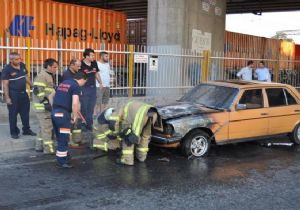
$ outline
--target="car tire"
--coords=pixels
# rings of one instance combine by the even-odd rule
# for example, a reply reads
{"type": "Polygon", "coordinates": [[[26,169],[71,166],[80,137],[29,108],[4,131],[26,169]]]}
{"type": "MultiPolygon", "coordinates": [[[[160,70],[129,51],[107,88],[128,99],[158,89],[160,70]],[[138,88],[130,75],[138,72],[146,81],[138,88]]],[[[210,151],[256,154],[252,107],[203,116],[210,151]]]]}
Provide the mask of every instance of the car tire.
{"type": "Polygon", "coordinates": [[[185,136],[181,145],[181,150],[184,156],[191,157],[189,156],[202,157],[207,156],[208,153],[211,146],[211,140],[209,134],[202,130],[194,130],[185,136]]]}
{"type": "Polygon", "coordinates": [[[294,129],[292,133],[291,132],[290,137],[291,141],[295,143],[296,144],[300,145],[300,122],[294,129]]]}

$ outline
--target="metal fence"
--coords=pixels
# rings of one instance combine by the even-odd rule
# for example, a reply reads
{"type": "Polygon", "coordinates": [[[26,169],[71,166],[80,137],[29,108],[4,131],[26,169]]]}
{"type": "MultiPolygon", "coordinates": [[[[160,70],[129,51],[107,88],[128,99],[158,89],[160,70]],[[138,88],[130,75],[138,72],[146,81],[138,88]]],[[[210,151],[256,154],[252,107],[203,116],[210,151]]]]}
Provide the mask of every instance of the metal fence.
{"type": "MultiPolygon", "coordinates": [[[[230,57],[225,57],[223,52],[211,52],[205,51],[201,53],[192,50],[182,49],[177,46],[166,46],[162,47],[148,46],[116,45],[93,44],[89,46],[70,46],[74,48],[64,49],[60,48],[61,44],[58,41],[54,43],[56,47],[40,46],[38,40],[27,40],[15,42],[11,41],[9,43],[0,38],[0,73],[7,61],[9,52],[16,51],[20,53],[29,71],[32,80],[43,68],[43,61],[47,58],[51,57],[57,59],[59,63],[59,73],[56,78],[59,82],[59,76],[67,67],[69,61],[74,58],[81,59],[84,48],[90,47],[95,49],[96,53],[96,59],[99,59],[99,52],[104,50],[108,52],[110,56],[111,72],[111,96],[164,96],[181,95],[188,90],[202,81],[213,80],[237,79],[236,74],[240,68],[245,67],[248,60],[253,60],[256,66],[260,60],[264,60],[268,68],[269,65],[272,75],[272,81],[276,81],[289,84],[294,86],[300,89],[300,61],[261,59],[230,57]],[[279,64],[285,62],[285,69],[279,69],[279,64]]],[[[48,45],[53,46],[53,42],[48,45]]]]}
{"type": "Polygon", "coordinates": [[[47,58],[51,57],[59,61],[59,73],[56,79],[57,84],[64,70],[67,69],[69,61],[74,58],[82,59],[82,53],[85,47],[89,47],[95,49],[97,61],[99,58],[99,52],[104,51],[108,52],[110,57],[111,73],[111,96],[118,96],[175,95],[183,93],[200,82],[201,75],[200,75],[203,58],[201,54],[191,50],[184,50],[177,47],[153,47],[125,45],[104,45],[78,46],[72,49],[63,49],[59,47],[59,43],[57,43],[55,48],[40,46],[38,41],[31,40],[20,43],[11,43],[11,45],[4,45],[0,38],[0,73],[8,61],[8,56],[10,52],[15,51],[20,53],[26,66],[32,80],[43,68],[43,61],[47,58]]]}

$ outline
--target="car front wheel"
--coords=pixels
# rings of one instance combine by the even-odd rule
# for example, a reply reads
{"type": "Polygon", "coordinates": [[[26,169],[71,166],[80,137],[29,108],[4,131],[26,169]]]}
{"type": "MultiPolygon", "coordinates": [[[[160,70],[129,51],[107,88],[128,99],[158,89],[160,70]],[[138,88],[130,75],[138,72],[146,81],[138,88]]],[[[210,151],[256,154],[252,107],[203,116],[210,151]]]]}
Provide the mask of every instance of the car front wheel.
{"type": "Polygon", "coordinates": [[[186,136],[183,140],[181,147],[182,151],[183,154],[188,157],[190,156],[201,157],[205,156],[208,154],[211,144],[210,136],[204,131],[200,130],[195,130],[186,135],[186,136]]]}
{"type": "Polygon", "coordinates": [[[290,135],[290,138],[293,143],[294,141],[294,143],[299,145],[300,143],[300,124],[298,124],[290,135]]]}

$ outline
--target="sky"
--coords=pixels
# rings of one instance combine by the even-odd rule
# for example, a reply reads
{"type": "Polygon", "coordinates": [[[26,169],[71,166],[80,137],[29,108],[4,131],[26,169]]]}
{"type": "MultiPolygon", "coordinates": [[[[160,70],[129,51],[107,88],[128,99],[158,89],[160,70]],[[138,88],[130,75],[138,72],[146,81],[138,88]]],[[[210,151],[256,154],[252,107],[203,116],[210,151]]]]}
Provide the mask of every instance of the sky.
{"type": "Polygon", "coordinates": [[[276,31],[289,30],[299,30],[297,35],[291,35],[287,38],[292,38],[296,44],[300,44],[300,11],[295,12],[286,12],[266,13],[262,13],[262,15],[257,15],[246,13],[248,14],[238,14],[226,15],[226,30],[229,31],[247,34],[266,37],[269,38],[275,35],[276,31]]]}

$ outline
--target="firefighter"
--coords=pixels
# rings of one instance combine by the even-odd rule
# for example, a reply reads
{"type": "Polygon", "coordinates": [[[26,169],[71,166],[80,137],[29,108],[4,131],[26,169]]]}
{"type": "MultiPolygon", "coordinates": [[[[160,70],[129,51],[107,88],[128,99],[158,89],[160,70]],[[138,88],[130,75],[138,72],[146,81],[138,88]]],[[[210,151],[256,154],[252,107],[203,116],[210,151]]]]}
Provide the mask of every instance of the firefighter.
{"type": "Polygon", "coordinates": [[[56,156],[59,167],[64,168],[73,168],[68,161],[68,144],[69,138],[71,131],[71,124],[76,123],[77,119],[79,119],[80,105],[79,97],[81,94],[81,88],[85,83],[87,78],[85,74],[81,72],[79,72],[74,75],[74,79],[70,80],[66,80],[61,83],[58,87],[55,94],[53,102],[53,109],[51,115],[53,125],[55,133],[57,137],[57,145],[56,156]]]}
{"type": "MultiPolygon", "coordinates": [[[[140,162],[145,162],[149,148],[148,147],[151,135],[151,130],[152,126],[156,121],[158,116],[156,110],[153,106],[143,103],[144,102],[131,101],[121,108],[119,113],[116,115],[113,109],[110,108],[104,111],[103,115],[105,120],[99,119],[98,122],[103,122],[103,130],[96,135],[98,139],[102,138],[104,142],[109,140],[111,135],[115,136],[115,138],[121,140],[122,155],[118,163],[126,165],[134,165],[134,152],[136,157],[140,162]],[[109,129],[105,129],[105,123],[108,128],[109,129]]],[[[109,149],[108,144],[103,144],[102,148],[107,151],[109,149]]],[[[102,118],[103,118],[100,114],[99,118],[102,118]]]]}
{"type": "Polygon", "coordinates": [[[40,131],[37,137],[35,147],[36,151],[42,151],[46,154],[54,154],[54,143],[52,139],[52,134],[51,111],[51,106],[55,92],[55,76],[58,70],[58,63],[54,58],[49,58],[44,61],[44,69],[38,74],[34,80],[33,87],[34,85],[33,94],[33,107],[36,113],[39,123],[40,127],[40,131]]]}

